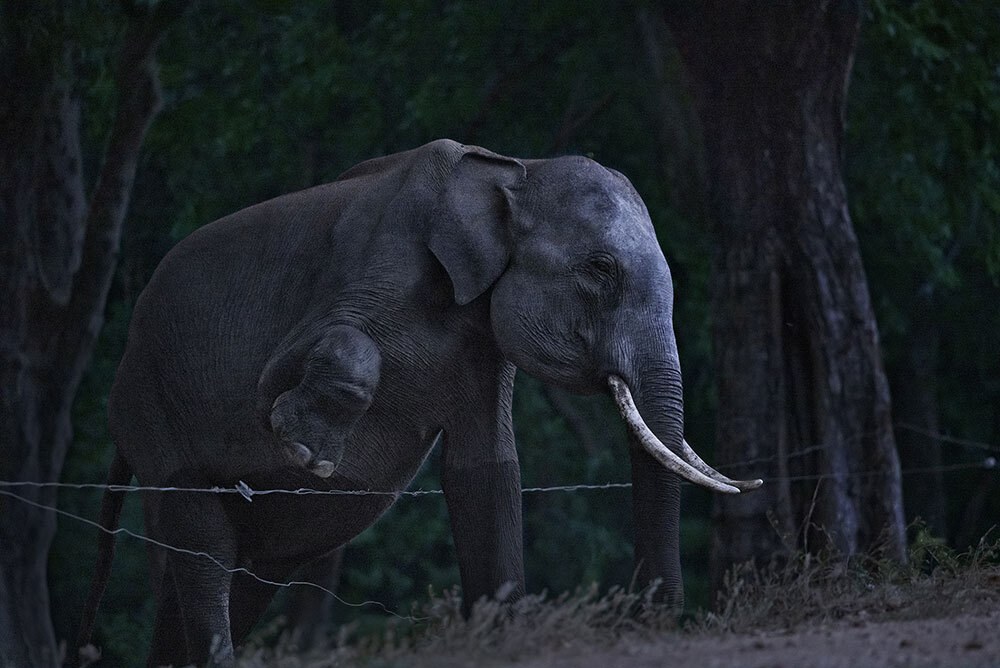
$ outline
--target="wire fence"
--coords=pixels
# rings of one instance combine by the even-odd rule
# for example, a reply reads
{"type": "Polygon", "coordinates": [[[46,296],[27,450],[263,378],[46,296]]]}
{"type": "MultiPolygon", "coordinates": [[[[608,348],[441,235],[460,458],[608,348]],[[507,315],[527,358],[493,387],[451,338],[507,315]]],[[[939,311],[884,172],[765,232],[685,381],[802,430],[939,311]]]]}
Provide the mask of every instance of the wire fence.
{"type": "MultiPolygon", "coordinates": [[[[347,601],[328,588],[313,582],[296,580],[283,582],[266,579],[244,567],[231,568],[207,552],[190,550],[165,543],[123,527],[109,529],[95,521],[53,506],[35,501],[9,490],[51,488],[85,490],[105,490],[113,492],[177,492],[240,495],[249,502],[256,496],[273,495],[386,495],[396,497],[415,497],[445,494],[441,489],[424,489],[393,491],[367,490],[327,490],[306,488],[288,489],[253,489],[242,480],[232,487],[168,487],[133,485],[110,485],[98,483],[74,483],[31,481],[0,481],[0,496],[9,497],[27,505],[73,519],[113,535],[121,534],[172,552],[204,558],[230,574],[244,574],[264,584],[282,588],[309,587],[325,593],[341,604],[356,608],[373,606],[394,617],[413,622],[422,621],[426,618],[396,613],[380,601],[370,600],[359,602],[347,601]]],[[[910,424],[897,424],[896,427],[950,444],[1000,455],[1000,447],[986,443],[939,434],[910,424]]],[[[901,476],[978,469],[987,470],[996,468],[997,458],[991,455],[979,461],[900,470],[901,476]]],[[[631,483],[609,482],[602,484],[580,484],[522,488],[522,494],[587,491],[631,488],[631,483]]],[[[784,476],[764,478],[764,483],[782,481],[817,481],[834,478],[841,478],[843,474],[819,473],[810,475],[784,476]]],[[[717,467],[721,469],[743,467],[774,461],[778,455],[717,467]]],[[[789,453],[786,458],[801,456],[823,449],[823,445],[817,444],[789,453]]],[[[847,477],[858,478],[885,475],[882,469],[849,473],[847,477]]],[[[863,433],[855,438],[864,438],[863,433]]]]}
{"type": "MultiPolygon", "coordinates": [[[[176,492],[226,494],[238,494],[251,501],[253,496],[276,495],[319,495],[362,496],[374,495],[381,496],[412,496],[443,495],[444,491],[440,489],[423,489],[396,491],[368,490],[324,490],[308,488],[286,489],[253,489],[242,480],[232,487],[169,487],[118,485],[111,485],[96,483],[77,483],[14,481],[0,481],[0,487],[60,488],[69,489],[98,489],[116,492],[176,492]]],[[[622,488],[631,488],[631,483],[609,483],[602,484],[579,484],[558,486],[522,488],[521,494],[622,488]]]]}
{"type": "Polygon", "coordinates": [[[122,534],[173,552],[195,556],[207,559],[223,570],[231,574],[244,574],[264,584],[287,588],[299,586],[311,587],[326,593],[340,603],[352,607],[375,606],[392,616],[410,621],[422,621],[423,618],[401,615],[393,611],[379,601],[370,600],[357,603],[347,601],[328,588],[309,581],[299,581],[279,582],[264,578],[244,567],[231,568],[209,553],[202,551],[194,551],[165,543],[122,527],[111,529],[105,527],[95,521],[55,507],[33,501],[11,492],[0,489],[0,495],[11,497],[33,507],[54,512],[59,515],[71,518],[94,527],[103,532],[113,535],[122,534]]]}

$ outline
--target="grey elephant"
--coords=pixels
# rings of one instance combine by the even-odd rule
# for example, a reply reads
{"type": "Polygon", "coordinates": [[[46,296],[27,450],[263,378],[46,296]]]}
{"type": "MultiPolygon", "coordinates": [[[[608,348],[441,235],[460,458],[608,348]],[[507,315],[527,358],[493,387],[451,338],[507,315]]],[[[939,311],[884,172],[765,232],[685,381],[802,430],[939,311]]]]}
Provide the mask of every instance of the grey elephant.
{"type": "MultiPolygon", "coordinates": [[[[363,162],[332,183],[260,203],[199,229],[167,254],[135,305],[127,346],[108,403],[110,430],[118,449],[107,482],[180,487],[232,486],[242,480],[254,489],[297,488],[382,492],[371,494],[241,496],[191,492],[144,492],[145,530],[154,539],[189,552],[150,549],[151,577],[158,608],[149,665],[230,661],[277,589],[239,570],[244,567],[266,580],[281,581],[309,560],[339,547],[374,522],[407,486],[440,435],[443,486],[461,575],[464,607],[503,588],[516,598],[524,593],[520,476],[510,415],[515,368],[574,393],[611,392],[630,431],[637,578],[641,586],[660,578],[659,598],[670,606],[683,600],[678,550],[679,476],[721,492],[737,493],[760,483],[727,479],[700,460],[683,440],[682,383],[673,329],[671,277],[643,202],[625,177],[581,156],[521,161],[441,139],[416,149],[363,162]]],[[[78,642],[87,642],[110,566],[114,536],[104,536],[78,642]]],[[[102,505],[102,525],[116,527],[123,494],[109,489],[102,505]]]]}

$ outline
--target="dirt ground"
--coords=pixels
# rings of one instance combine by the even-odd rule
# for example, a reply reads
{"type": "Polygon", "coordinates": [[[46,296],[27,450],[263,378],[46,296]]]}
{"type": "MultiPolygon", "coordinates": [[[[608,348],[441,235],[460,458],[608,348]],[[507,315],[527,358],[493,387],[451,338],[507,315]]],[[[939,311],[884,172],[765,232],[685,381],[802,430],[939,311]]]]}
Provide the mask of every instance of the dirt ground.
{"type": "Polygon", "coordinates": [[[869,622],[862,617],[814,628],[757,633],[674,637],[664,641],[634,643],[604,650],[567,651],[507,664],[521,668],[639,668],[667,666],[697,666],[701,668],[736,666],[743,668],[795,668],[809,666],[820,668],[859,668],[880,666],[947,667],[1000,666],[1000,610],[983,614],[961,616],[943,619],[869,622]]]}
{"type": "Polygon", "coordinates": [[[838,562],[781,571],[772,576],[742,578],[720,611],[690,618],[679,627],[674,616],[650,617],[633,624],[636,596],[620,591],[600,596],[591,591],[553,601],[532,595],[519,602],[516,616],[496,602],[479,609],[468,621],[459,614],[457,593],[433,601],[437,611],[435,626],[416,636],[389,636],[374,645],[347,643],[335,649],[298,653],[293,648],[249,651],[238,664],[242,668],[443,668],[648,668],[670,666],[763,668],[974,667],[1000,667],[1000,544],[961,560],[940,553],[940,566],[928,574],[913,566],[903,568],[882,564],[875,570],[848,569],[838,562]]]}

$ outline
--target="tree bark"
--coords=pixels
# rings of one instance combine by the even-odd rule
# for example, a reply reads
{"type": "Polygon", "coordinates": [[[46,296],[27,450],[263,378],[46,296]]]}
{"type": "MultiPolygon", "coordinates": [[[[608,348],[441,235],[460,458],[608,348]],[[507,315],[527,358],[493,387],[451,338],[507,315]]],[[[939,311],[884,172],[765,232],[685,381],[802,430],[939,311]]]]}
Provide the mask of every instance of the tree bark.
{"type": "Polygon", "coordinates": [[[878,334],[856,238],[850,220],[841,169],[844,105],[860,20],[858,4],[847,0],[765,2],[714,0],[673,5],[663,13],[688,70],[703,129],[712,193],[715,247],[713,267],[713,337],[718,395],[717,458],[738,476],[771,478],[759,492],[715,500],[712,570],[716,589],[729,566],[751,560],[761,564],[796,550],[830,548],[844,556],[881,546],[891,558],[906,558],[899,469],[891,423],[889,391],[879,351],[878,334]]]}
{"type": "MultiPolygon", "coordinates": [[[[0,107],[0,336],[0,442],[0,479],[18,481],[56,481],[72,437],[70,414],[73,400],[103,321],[103,312],[117,259],[119,237],[143,137],[161,104],[154,52],[162,31],[185,3],[173,0],[159,3],[153,11],[136,10],[123,39],[117,73],[117,111],[100,174],[90,201],[86,202],[80,140],[81,97],[74,78],[80,46],[74,42],[67,12],[55,5],[13,0],[6,3],[0,86],[9,96],[0,107]],[[36,26],[44,24],[52,30],[43,35],[36,26]]],[[[0,498],[0,629],[0,665],[55,665],[60,661],[50,619],[46,571],[47,554],[56,525],[55,514],[9,497],[0,498]]],[[[56,506],[55,489],[24,489],[16,493],[26,500],[47,506],[56,506]]]]}

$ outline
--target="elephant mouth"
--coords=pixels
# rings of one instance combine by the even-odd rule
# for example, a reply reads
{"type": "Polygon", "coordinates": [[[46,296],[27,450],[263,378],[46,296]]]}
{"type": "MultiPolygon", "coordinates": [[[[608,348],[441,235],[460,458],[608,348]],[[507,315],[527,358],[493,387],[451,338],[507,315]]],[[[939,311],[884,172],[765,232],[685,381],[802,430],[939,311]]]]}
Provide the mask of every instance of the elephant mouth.
{"type": "Polygon", "coordinates": [[[611,392],[619,411],[629,430],[644,449],[667,469],[691,482],[721,493],[734,494],[755,489],[762,485],[762,479],[746,480],[733,480],[720,473],[703,461],[682,438],[680,453],[674,453],[661,442],[646,424],[636,406],[627,383],[617,375],[609,375],[607,381],[611,392]]]}

